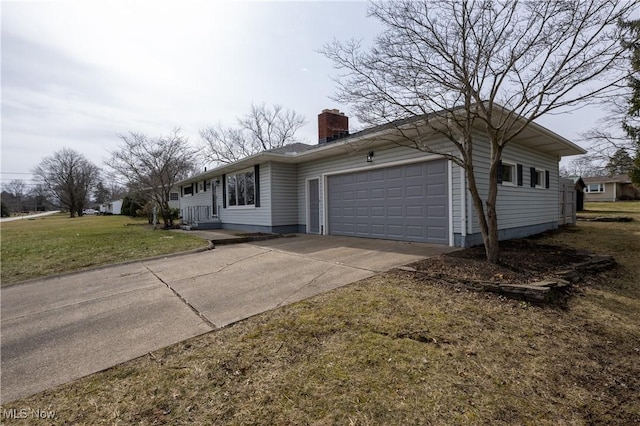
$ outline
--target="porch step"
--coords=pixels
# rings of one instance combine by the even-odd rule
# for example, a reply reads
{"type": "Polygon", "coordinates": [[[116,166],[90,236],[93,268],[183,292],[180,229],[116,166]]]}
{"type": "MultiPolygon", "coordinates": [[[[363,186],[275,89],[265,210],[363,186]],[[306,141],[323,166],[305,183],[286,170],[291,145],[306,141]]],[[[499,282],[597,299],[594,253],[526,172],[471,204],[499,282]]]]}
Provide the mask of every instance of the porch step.
{"type": "Polygon", "coordinates": [[[191,224],[191,229],[194,230],[207,230],[222,229],[222,223],[218,221],[214,222],[197,222],[192,225],[191,224]]]}

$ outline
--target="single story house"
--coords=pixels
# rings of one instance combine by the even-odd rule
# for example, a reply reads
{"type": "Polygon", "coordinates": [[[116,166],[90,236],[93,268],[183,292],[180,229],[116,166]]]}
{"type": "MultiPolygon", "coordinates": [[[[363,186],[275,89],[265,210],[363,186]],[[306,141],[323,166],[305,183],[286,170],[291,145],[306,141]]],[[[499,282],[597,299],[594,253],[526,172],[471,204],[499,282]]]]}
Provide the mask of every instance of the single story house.
{"type": "MultiPolygon", "coordinates": [[[[324,110],[318,117],[319,144],[315,145],[295,144],[259,153],[230,164],[220,166],[177,183],[182,221],[193,229],[223,229],[283,233],[304,233],[363,237],[443,244],[453,246],[469,246],[483,243],[479,224],[467,186],[466,171],[441,155],[429,154],[393,141],[395,126],[385,125],[350,134],[347,117],[337,110],[324,110]]],[[[561,157],[586,153],[582,148],[536,123],[532,123],[503,152],[498,203],[499,230],[501,239],[518,238],[558,227],[560,211],[559,200],[559,162],[561,157]]],[[[490,145],[479,129],[474,146],[476,179],[483,198],[487,194],[490,145]]],[[[438,147],[438,152],[457,152],[453,144],[441,135],[433,132],[420,142],[438,147]]]]}
{"type": "Polygon", "coordinates": [[[107,202],[101,205],[99,209],[100,213],[107,214],[120,215],[123,202],[123,199],[117,199],[119,200],[115,200],[107,202]]]}
{"type": "Polygon", "coordinates": [[[605,201],[614,202],[622,200],[640,199],[640,193],[636,187],[632,184],[631,178],[627,175],[614,175],[610,176],[587,177],[583,178],[585,185],[585,201],[605,201]]]}

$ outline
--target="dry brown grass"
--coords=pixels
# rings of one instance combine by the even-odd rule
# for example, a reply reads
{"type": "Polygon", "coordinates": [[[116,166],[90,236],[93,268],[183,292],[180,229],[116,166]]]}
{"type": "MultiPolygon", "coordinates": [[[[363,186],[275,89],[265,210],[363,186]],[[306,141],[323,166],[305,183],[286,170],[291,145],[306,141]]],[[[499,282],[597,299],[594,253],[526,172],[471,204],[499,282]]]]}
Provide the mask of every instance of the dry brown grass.
{"type": "Polygon", "coordinates": [[[632,424],[640,422],[640,265],[640,203],[632,205],[635,223],[581,223],[578,228],[546,238],[542,243],[567,245],[615,255],[621,267],[590,280],[569,303],[567,309],[538,307],[489,295],[465,291],[400,272],[386,273],[317,297],[254,317],[232,326],[153,353],[117,367],[4,406],[4,410],[24,407],[56,410],[55,424],[350,424],[355,425],[386,424],[488,424],[495,425],[532,424],[632,424]]]}

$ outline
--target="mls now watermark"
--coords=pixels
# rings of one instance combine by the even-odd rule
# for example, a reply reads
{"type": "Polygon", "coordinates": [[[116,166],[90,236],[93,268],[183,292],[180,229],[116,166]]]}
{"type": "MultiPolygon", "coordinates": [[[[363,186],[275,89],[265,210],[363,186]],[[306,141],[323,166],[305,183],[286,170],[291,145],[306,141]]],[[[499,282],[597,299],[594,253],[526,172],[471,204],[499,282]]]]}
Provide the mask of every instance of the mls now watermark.
{"type": "Polygon", "coordinates": [[[2,418],[7,419],[43,419],[43,420],[55,418],[56,414],[53,410],[36,409],[28,408],[15,408],[11,409],[2,409],[2,418]]]}

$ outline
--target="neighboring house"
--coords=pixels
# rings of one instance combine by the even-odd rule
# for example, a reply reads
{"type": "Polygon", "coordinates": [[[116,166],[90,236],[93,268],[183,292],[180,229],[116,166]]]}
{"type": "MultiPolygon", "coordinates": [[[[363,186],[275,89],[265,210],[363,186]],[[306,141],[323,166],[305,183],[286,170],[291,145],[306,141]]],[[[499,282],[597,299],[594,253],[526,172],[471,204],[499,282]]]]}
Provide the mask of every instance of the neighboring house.
{"type": "Polygon", "coordinates": [[[636,199],[640,196],[638,189],[634,187],[628,175],[615,175],[613,176],[589,177],[583,178],[585,185],[585,201],[606,201],[613,202],[623,200],[636,199]]]}
{"type": "MultiPolygon", "coordinates": [[[[231,164],[221,166],[179,182],[182,223],[197,229],[231,229],[283,233],[304,233],[363,237],[434,243],[456,246],[469,246],[483,243],[479,224],[467,186],[465,171],[445,158],[393,143],[386,139],[394,129],[388,124],[349,135],[348,118],[337,110],[324,110],[318,117],[319,145],[296,144],[256,154],[231,164]]],[[[503,151],[497,206],[501,239],[517,238],[557,228],[560,214],[559,191],[559,161],[562,156],[584,154],[584,150],[542,126],[533,123],[503,151]]],[[[487,192],[490,145],[479,131],[474,147],[474,160],[479,189],[484,198],[487,192]]],[[[455,154],[456,149],[446,138],[435,134],[425,142],[455,154]]]]}
{"type": "Polygon", "coordinates": [[[120,215],[123,201],[123,199],[119,199],[119,200],[110,201],[105,203],[101,205],[99,211],[104,214],[109,214],[120,215]]]}

